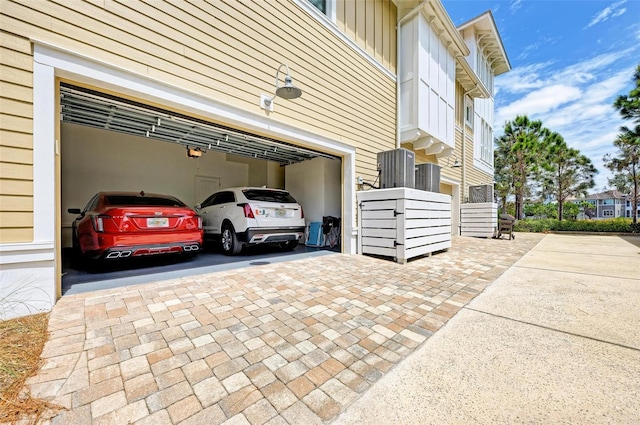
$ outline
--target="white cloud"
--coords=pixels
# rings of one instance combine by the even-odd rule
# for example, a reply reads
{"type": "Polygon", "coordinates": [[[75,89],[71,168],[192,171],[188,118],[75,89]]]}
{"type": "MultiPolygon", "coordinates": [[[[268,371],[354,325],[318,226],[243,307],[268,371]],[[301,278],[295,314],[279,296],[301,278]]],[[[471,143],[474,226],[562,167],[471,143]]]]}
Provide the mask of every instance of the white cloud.
{"type": "Polygon", "coordinates": [[[546,63],[539,63],[515,68],[498,78],[495,83],[496,93],[504,91],[508,93],[516,94],[530,91],[530,90],[542,87],[546,84],[543,78],[544,72],[552,65],[551,61],[546,63]]]}
{"type": "Polygon", "coordinates": [[[536,42],[526,46],[520,53],[517,58],[520,60],[525,59],[529,54],[531,52],[538,50],[540,46],[540,42],[536,42]]]}
{"type": "Polygon", "coordinates": [[[541,120],[545,127],[562,135],[569,146],[579,149],[581,153],[589,157],[600,172],[596,179],[598,189],[605,186],[610,173],[602,163],[602,155],[614,151],[613,142],[623,121],[612,105],[617,96],[628,91],[636,64],[631,65],[628,61],[621,63],[620,59],[630,53],[632,49],[619,52],[599,55],[558,69],[557,64],[551,62],[534,64],[516,68],[496,80],[497,91],[501,93],[497,98],[494,128],[496,135],[501,135],[505,121],[512,121],[519,114],[526,114],[530,119],[541,120]]]}
{"type": "Polygon", "coordinates": [[[499,108],[497,112],[497,117],[502,118],[499,122],[512,119],[519,115],[525,114],[531,117],[539,115],[555,109],[562,105],[580,98],[582,93],[577,87],[559,84],[555,85],[550,85],[531,92],[519,99],[506,106],[499,108]]]}
{"type": "Polygon", "coordinates": [[[587,26],[583,29],[589,28],[599,23],[607,20],[621,15],[626,12],[626,8],[622,7],[626,2],[626,0],[622,0],[612,4],[604,9],[594,16],[587,26]]]}
{"type": "Polygon", "coordinates": [[[512,13],[514,13],[522,7],[522,0],[515,0],[510,4],[509,9],[512,13]]]}

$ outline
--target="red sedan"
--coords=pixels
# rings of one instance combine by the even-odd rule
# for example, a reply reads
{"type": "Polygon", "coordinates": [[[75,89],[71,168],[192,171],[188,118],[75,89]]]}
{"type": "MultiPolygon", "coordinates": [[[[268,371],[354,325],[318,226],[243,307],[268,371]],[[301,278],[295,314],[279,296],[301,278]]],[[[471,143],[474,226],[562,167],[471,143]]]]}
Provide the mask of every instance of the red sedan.
{"type": "Polygon", "coordinates": [[[168,195],[125,192],[99,192],[92,198],[84,209],[71,208],[67,211],[72,214],[79,214],[72,226],[74,249],[87,258],[96,259],[113,259],[173,253],[197,254],[202,246],[203,236],[202,219],[195,211],[176,198],[168,195]]]}

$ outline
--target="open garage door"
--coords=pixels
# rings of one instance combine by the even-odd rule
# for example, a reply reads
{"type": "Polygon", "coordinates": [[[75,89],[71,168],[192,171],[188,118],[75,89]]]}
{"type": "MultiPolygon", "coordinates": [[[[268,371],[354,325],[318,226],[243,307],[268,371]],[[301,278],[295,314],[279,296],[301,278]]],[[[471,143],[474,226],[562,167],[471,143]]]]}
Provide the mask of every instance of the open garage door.
{"type": "Polygon", "coordinates": [[[179,144],[189,149],[189,154],[194,155],[211,150],[241,156],[277,162],[283,166],[319,157],[337,159],[331,155],[245,132],[195,119],[169,111],[63,83],[60,88],[61,104],[61,118],[64,123],[76,124],[179,144]]]}
{"type": "MultiPolygon", "coordinates": [[[[66,212],[68,208],[82,208],[95,192],[106,190],[123,190],[135,192],[162,193],[174,195],[192,207],[204,200],[208,192],[232,186],[270,186],[289,190],[304,208],[306,222],[321,220],[324,215],[339,216],[342,208],[342,191],[341,160],[337,156],[195,118],[168,110],[68,84],[60,84],[61,133],[61,170],[62,246],[67,249],[72,245],[71,222],[74,217],[66,212]]],[[[198,258],[185,265],[199,267],[229,263],[219,252],[209,249],[197,257],[213,256],[209,259],[198,258]]],[[[258,248],[239,258],[240,262],[273,257],[274,252],[258,248]]],[[[63,291],[68,282],[78,278],[66,260],[63,269],[63,291]]],[[[110,267],[104,275],[111,281],[118,278],[110,267]]],[[[93,274],[88,278],[94,282],[102,279],[102,275],[93,274]]],[[[293,253],[312,251],[304,246],[293,253]]],[[[130,268],[124,272],[130,276],[133,272],[130,268]]],[[[148,271],[158,273],[156,266],[148,271]]]]}

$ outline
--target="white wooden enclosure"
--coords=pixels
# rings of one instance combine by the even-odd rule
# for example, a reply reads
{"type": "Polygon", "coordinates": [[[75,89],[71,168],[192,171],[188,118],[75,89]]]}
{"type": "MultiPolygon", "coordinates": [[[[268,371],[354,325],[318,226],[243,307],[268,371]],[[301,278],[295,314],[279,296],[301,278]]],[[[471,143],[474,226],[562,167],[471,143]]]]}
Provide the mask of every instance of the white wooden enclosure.
{"type": "Polygon", "coordinates": [[[451,196],[449,195],[408,188],[389,188],[357,192],[359,226],[358,239],[358,253],[392,257],[396,262],[406,263],[407,259],[451,248],[451,196]]]}
{"type": "Polygon", "coordinates": [[[461,215],[460,220],[461,232],[461,236],[482,237],[489,238],[494,236],[497,228],[498,207],[496,203],[486,202],[488,203],[466,203],[461,205],[461,215]]]}

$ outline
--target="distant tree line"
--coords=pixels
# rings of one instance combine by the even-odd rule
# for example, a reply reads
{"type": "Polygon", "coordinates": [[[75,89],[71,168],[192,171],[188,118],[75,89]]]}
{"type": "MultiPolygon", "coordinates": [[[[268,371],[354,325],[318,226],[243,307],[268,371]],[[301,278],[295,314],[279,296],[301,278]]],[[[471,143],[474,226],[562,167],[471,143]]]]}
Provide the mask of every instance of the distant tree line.
{"type": "Polygon", "coordinates": [[[577,150],[568,146],[561,135],[542,126],[541,120],[531,120],[525,115],[519,115],[512,121],[505,123],[503,135],[495,141],[494,160],[496,191],[502,209],[505,213],[508,197],[515,196],[515,218],[522,219],[525,215],[525,200],[537,197],[541,200],[553,200],[557,209],[557,216],[560,221],[565,217],[563,213],[567,199],[581,194],[586,194],[587,190],[595,186],[594,177],[597,172],[590,159],[577,150]]]}
{"type": "MultiPolygon", "coordinates": [[[[575,149],[569,147],[561,135],[544,127],[541,121],[529,119],[526,115],[519,115],[513,120],[505,123],[503,135],[495,140],[494,161],[494,174],[496,192],[502,211],[506,212],[509,198],[515,198],[514,209],[516,219],[522,219],[525,215],[525,200],[536,200],[541,206],[537,208],[529,208],[528,214],[546,211],[545,215],[550,216],[549,207],[542,204],[551,204],[556,208],[555,216],[560,220],[576,216],[575,207],[564,204],[568,198],[587,194],[588,189],[595,187],[594,177],[597,172],[590,159],[575,149]],[[563,211],[570,206],[570,211],[563,211]]],[[[622,95],[617,98],[613,105],[620,113],[623,119],[632,121],[632,126],[622,126],[613,144],[617,152],[605,155],[603,164],[613,172],[613,177],[607,181],[620,192],[631,195],[633,226],[637,227],[637,211],[640,195],[640,64],[634,74],[635,86],[628,95],[622,95]]],[[[583,202],[579,207],[588,213],[589,206],[583,202]]]]}

